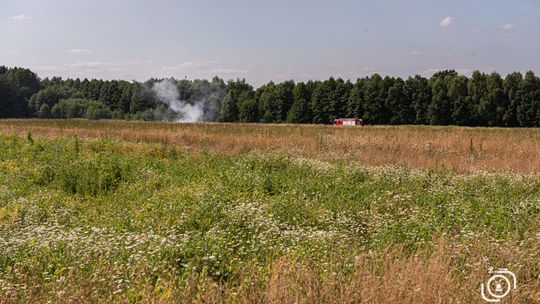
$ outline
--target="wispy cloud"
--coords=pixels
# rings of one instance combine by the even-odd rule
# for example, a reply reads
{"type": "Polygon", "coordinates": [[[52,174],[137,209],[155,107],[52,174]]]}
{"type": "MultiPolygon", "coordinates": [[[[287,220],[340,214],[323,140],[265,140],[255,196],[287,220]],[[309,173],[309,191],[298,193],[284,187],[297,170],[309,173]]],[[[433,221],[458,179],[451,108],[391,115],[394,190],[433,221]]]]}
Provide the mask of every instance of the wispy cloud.
{"type": "Polygon", "coordinates": [[[109,65],[109,63],[100,62],[96,61],[77,61],[77,62],[69,64],[66,64],[66,66],[71,67],[97,67],[107,65],[109,65]]]}
{"type": "Polygon", "coordinates": [[[3,52],[2,53],[2,54],[10,56],[15,55],[19,55],[20,53],[19,51],[13,50],[8,50],[3,52]]]}
{"type": "Polygon", "coordinates": [[[88,49],[76,48],[74,49],[70,49],[65,51],[66,53],[77,54],[92,53],[93,51],[88,49]]]}
{"type": "Polygon", "coordinates": [[[67,69],[65,67],[57,66],[41,65],[43,66],[35,66],[31,68],[33,69],[40,72],[52,72],[63,71],[67,71],[67,69]]]}
{"type": "Polygon", "coordinates": [[[516,28],[516,25],[508,23],[504,24],[502,24],[498,26],[499,29],[506,30],[510,30],[516,28]]]}
{"type": "Polygon", "coordinates": [[[477,33],[481,32],[481,29],[479,28],[475,28],[471,29],[471,32],[476,33],[477,33]]]}
{"type": "Polygon", "coordinates": [[[32,17],[23,15],[23,14],[20,15],[12,16],[7,19],[13,20],[19,22],[21,22],[33,19],[32,17]]]}
{"type": "Polygon", "coordinates": [[[429,76],[433,75],[433,74],[441,71],[453,69],[454,70],[459,74],[468,76],[472,73],[472,69],[468,68],[448,68],[436,67],[432,67],[427,69],[419,71],[420,74],[424,76],[429,76]]]}
{"type": "Polygon", "coordinates": [[[422,55],[425,53],[422,51],[415,50],[417,51],[413,51],[411,54],[411,55],[416,56],[422,55]]]}
{"type": "Polygon", "coordinates": [[[111,67],[115,67],[130,66],[135,65],[140,63],[140,61],[127,61],[111,62],[89,61],[79,61],[70,64],[66,64],[67,67],[76,68],[92,68],[111,67]]]}
{"type": "Polygon", "coordinates": [[[345,68],[345,66],[340,64],[328,64],[327,66],[328,68],[337,69],[341,69],[345,68]]]}
{"type": "Polygon", "coordinates": [[[161,67],[160,71],[163,76],[168,75],[190,75],[190,77],[203,77],[201,78],[216,76],[227,76],[235,77],[248,74],[252,68],[246,65],[238,63],[227,65],[215,60],[203,60],[201,61],[190,61],[175,65],[165,66],[161,67]]]}
{"type": "Polygon", "coordinates": [[[439,26],[443,27],[447,27],[451,25],[452,23],[453,25],[454,19],[454,18],[450,16],[448,16],[442,20],[439,25],[439,26]]]}
{"type": "Polygon", "coordinates": [[[220,75],[227,74],[233,74],[235,75],[240,74],[244,74],[248,72],[247,70],[231,68],[214,68],[216,69],[211,69],[208,71],[212,74],[220,75]]]}
{"type": "Polygon", "coordinates": [[[208,60],[206,61],[195,61],[185,62],[177,65],[167,66],[162,67],[162,70],[165,71],[184,70],[187,69],[204,69],[213,67],[220,62],[212,60],[208,60]]]}

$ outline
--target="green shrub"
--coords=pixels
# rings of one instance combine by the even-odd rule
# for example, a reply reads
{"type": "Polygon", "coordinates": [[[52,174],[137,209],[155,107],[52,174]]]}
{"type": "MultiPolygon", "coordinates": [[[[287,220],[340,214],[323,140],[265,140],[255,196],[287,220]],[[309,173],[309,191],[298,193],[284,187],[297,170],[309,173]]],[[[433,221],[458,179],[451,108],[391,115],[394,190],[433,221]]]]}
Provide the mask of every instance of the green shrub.
{"type": "Polygon", "coordinates": [[[105,105],[99,101],[82,99],[65,99],[57,103],[52,109],[52,116],[56,118],[66,118],[70,119],[75,118],[102,119],[111,118],[112,114],[111,110],[105,105]]]}
{"type": "Polygon", "coordinates": [[[38,114],[39,118],[50,118],[51,116],[51,108],[46,104],[42,104],[39,110],[38,114]]]}
{"type": "Polygon", "coordinates": [[[112,156],[102,155],[96,157],[69,159],[64,159],[55,163],[46,165],[43,169],[40,181],[44,184],[51,184],[56,185],[61,189],[70,194],[89,195],[94,195],[107,193],[117,188],[121,182],[128,180],[130,178],[132,169],[130,162],[127,160],[112,156]]]}
{"type": "Polygon", "coordinates": [[[90,103],[86,109],[84,117],[88,119],[94,120],[105,119],[109,119],[112,117],[112,113],[110,109],[101,103],[95,102],[94,103],[90,103]]]}

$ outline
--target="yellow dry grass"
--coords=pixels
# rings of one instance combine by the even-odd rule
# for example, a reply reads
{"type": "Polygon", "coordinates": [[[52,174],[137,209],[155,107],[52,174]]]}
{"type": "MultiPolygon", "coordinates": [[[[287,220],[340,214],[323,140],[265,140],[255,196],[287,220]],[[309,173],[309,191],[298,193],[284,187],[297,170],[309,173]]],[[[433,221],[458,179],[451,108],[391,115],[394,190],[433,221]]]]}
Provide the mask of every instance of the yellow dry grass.
{"type": "Polygon", "coordinates": [[[507,171],[533,173],[540,171],[540,129],[468,128],[456,127],[399,126],[338,127],[334,126],[237,124],[187,124],[148,122],[102,121],[95,122],[78,120],[73,121],[41,120],[0,120],[0,132],[23,135],[31,130],[33,136],[44,136],[48,137],[74,135],[85,137],[109,137],[138,142],[155,142],[173,145],[190,150],[205,149],[222,153],[237,154],[256,150],[264,152],[283,152],[296,156],[329,161],[342,160],[356,162],[367,165],[399,165],[414,168],[446,169],[458,172],[469,172],[479,170],[503,172],[507,171]]]}

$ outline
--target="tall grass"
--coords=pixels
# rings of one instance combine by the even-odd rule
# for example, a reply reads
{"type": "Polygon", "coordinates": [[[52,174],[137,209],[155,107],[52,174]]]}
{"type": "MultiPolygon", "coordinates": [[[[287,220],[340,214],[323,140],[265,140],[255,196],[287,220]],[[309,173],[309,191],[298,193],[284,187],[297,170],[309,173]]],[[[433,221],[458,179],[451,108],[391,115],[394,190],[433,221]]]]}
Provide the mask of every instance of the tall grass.
{"type": "Polygon", "coordinates": [[[1,120],[0,131],[6,133],[26,134],[30,130],[35,136],[44,137],[75,135],[83,137],[109,137],[136,142],[162,143],[175,146],[183,150],[195,150],[206,149],[210,151],[235,155],[256,151],[275,152],[283,152],[300,157],[330,161],[342,160],[369,165],[403,165],[412,168],[424,168],[450,170],[462,173],[484,170],[495,172],[513,172],[534,173],[540,171],[540,134],[538,129],[469,128],[453,127],[402,126],[372,127],[347,127],[291,125],[227,124],[185,124],[154,122],[146,122],[63,120],[1,120]]]}
{"type": "MultiPolygon", "coordinates": [[[[509,299],[518,302],[533,302],[538,299],[539,279],[540,177],[531,174],[478,172],[469,174],[394,166],[378,167],[335,161],[329,162],[283,153],[250,152],[221,154],[210,148],[192,152],[168,143],[132,142],[109,138],[98,139],[69,136],[41,137],[39,129],[32,128],[32,135],[0,134],[0,302],[56,302],[60,303],[129,302],[183,303],[204,302],[271,303],[479,303],[479,285],[486,279],[489,267],[506,267],[518,274],[519,290],[509,299]]],[[[383,129],[357,132],[387,132],[383,129]]],[[[301,126],[297,131],[308,132],[301,126]]]]}

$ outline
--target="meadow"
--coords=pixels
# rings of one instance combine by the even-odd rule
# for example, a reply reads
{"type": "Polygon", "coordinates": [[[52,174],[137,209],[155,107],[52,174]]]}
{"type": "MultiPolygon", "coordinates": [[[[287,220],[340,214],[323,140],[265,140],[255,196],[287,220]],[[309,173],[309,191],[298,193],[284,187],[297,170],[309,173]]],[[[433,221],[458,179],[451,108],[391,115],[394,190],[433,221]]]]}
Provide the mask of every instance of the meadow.
{"type": "Polygon", "coordinates": [[[540,298],[540,143],[538,130],[441,127],[365,127],[217,124],[183,124],[105,121],[4,120],[0,122],[0,303],[449,303],[481,303],[480,284],[489,278],[489,268],[507,268],[517,274],[518,289],[505,299],[505,303],[537,303],[540,298]]]}

